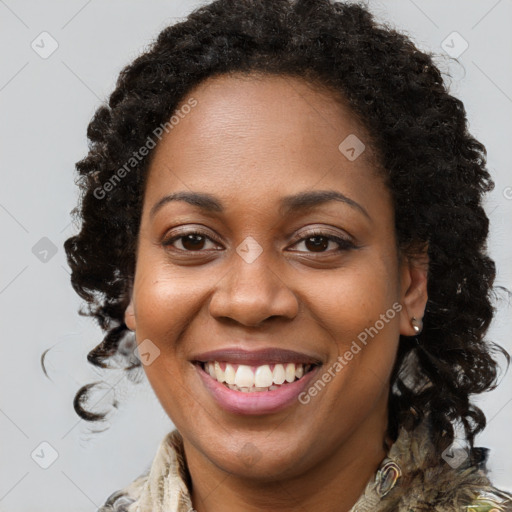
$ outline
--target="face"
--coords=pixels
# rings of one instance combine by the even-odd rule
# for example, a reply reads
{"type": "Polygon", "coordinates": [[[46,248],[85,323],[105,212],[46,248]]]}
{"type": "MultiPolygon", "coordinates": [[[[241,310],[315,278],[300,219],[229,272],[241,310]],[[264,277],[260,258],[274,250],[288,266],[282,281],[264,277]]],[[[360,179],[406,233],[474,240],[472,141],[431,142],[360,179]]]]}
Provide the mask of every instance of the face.
{"type": "Polygon", "coordinates": [[[352,134],[365,144],[364,132],[347,109],[330,95],[296,78],[270,76],[244,77],[234,75],[209,78],[188,95],[197,102],[157,145],[150,165],[144,199],[131,304],[126,311],[125,320],[149,354],[144,369],[159,401],[184,438],[190,456],[228,472],[262,479],[303,473],[353,444],[358,435],[380,436],[387,425],[387,401],[389,382],[400,334],[413,335],[410,317],[422,318],[426,297],[426,274],[397,253],[392,198],[371,161],[369,144],[360,155],[339,144],[352,134]],[[225,378],[233,388],[217,381],[225,378]],[[257,391],[239,391],[256,386],[257,391]]]}

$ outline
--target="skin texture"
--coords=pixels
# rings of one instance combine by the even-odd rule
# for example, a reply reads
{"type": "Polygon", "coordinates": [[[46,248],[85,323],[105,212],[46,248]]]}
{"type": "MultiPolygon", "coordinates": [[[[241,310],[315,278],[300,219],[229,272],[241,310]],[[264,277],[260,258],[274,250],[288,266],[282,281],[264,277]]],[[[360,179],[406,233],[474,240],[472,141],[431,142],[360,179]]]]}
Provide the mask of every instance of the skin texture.
{"type": "Polygon", "coordinates": [[[151,161],[145,192],[131,302],[125,314],[126,326],[135,331],[138,344],[149,338],[161,352],[144,370],[161,404],[184,438],[185,452],[193,484],[192,501],[197,512],[274,510],[350,510],[386,454],[383,444],[386,429],[389,380],[400,335],[413,336],[411,317],[422,318],[427,299],[425,266],[398,256],[391,197],[371,162],[369,145],[361,156],[350,162],[337,147],[352,132],[364,142],[364,132],[347,109],[327,93],[297,78],[224,76],[209,78],[190,93],[199,104],[159,143],[151,161]],[[320,375],[348,350],[353,340],[399,302],[403,308],[306,406],[298,402],[278,413],[255,416],[241,416],[221,410],[204,386],[190,357],[201,352],[228,347],[251,349],[276,347],[304,352],[323,361],[320,375]],[[336,190],[359,204],[368,215],[344,202],[332,201],[286,216],[278,210],[283,196],[314,190],[336,190]],[[183,201],[166,202],[152,217],[150,209],[166,195],[181,191],[208,192],[224,204],[224,212],[206,212],[183,201]],[[356,248],[339,247],[334,240],[319,249],[306,241],[312,229],[350,240],[356,248]],[[250,235],[263,248],[259,258],[248,264],[235,250],[250,235]],[[165,247],[166,240],[198,229],[207,236],[203,243],[187,244],[182,238],[165,247]]]}

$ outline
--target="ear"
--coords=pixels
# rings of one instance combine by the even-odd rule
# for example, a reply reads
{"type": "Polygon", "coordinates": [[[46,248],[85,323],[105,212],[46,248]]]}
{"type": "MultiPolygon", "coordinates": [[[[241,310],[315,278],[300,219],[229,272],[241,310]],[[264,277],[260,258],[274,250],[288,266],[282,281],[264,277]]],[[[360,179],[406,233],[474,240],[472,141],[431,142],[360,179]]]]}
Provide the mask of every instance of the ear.
{"type": "Polygon", "coordinates": [[[416,257],[404,257],[401,265],[400,272],[401,280],[400,301],[403,307],[400,313],[400,334],[406,336],[413,336],[417,334],[411,322],[413,317],[421,323],[424,316],[426,304],[428,299],[427,288],[428,266],[428,260],[427,249],[416,257]]]}
{"type": "Polygon", "coordinates": [[[136,329],[136,323],[135,310],[133,302],[133,294],[130,298],[130,300],[129,304],[126,309],[124,315],[124,321],[126,325],[131,331],[135,331],[136,329]]]}

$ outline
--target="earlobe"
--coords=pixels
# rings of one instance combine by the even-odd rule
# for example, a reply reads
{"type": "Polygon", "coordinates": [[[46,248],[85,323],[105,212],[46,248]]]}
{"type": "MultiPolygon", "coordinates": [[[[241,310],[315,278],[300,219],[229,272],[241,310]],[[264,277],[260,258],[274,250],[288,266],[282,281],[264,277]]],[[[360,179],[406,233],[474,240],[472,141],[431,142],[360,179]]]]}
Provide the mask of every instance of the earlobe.
{"type": "Polygon", "coordinates": [[[131,331],[135,331],[136,329],[136,322],[133,301],[133,297],[132,299],[131,297],[130,302],[125,311],[124,316],[124,321],[126,325],[131,331]]]}
{"type": "Polygon", "coordinates": [[[400,334],[406,336],[414,336],[421,332],[423,325],[423,320],[426,304],[428,299],[427,288],[428,264],[428,258],[425,254],[425,258],[414,260],[408,259],[402,270],[402,278],[401,303],[403,306],[400,319],[400,334]]]}

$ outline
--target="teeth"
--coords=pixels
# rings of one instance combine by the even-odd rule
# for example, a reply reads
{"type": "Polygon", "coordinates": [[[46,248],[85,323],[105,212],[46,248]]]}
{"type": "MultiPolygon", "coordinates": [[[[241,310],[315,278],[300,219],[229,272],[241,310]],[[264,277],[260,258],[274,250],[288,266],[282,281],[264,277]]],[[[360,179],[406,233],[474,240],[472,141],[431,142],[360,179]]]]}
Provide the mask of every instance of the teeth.
{"type": "Polygon", "coordinates": [[[273,382],[276,384],[283,384],[285,380],[285,372],[284,368],[282,364],[276,364],[274,368],[273,375],[273,382]]]}
{"type": "Polygon", "coordinates": [[[288,363],[285,368],[285,380],[288,382],[293,382],[295,379],[295,364],[291,363],[288,363]]]}
{"type": "Polygon", "coordinates": [[[215,361],[217,362],[214,362],[215,375],[211,377],[213,377],[220,382],[224,382],[225,380],[225,373],[221,368],[219,362],[215,361]]]}
{"type": "Polygon", "coordinates": [[[214,367],[214,363],[212,362],[208,362],[207,365],[207,371],[212,378],[216,378],[215,368],[214,367]]]}
{"type": "Polygon", "coordinates": [[[234,384],[240,388],[249,388],[255,386],[254,378],[254,374],[252,370],[249,366],[243,365],[239,365],[235,375],[235,380],[234,384]]]}
{"type": "Polygon", "coordinates": [[[228,384],[235,384],[235,371],[232,365],[228,363],[226,364],[225,373],[225,382],[228,384]]]}
{"type": "Polygon", "coordinates": [[[265,388],[271,386],[273,381],[273,373],[270,369],[269,365],[262,365],[264,366],[259,366],[256,370],[254,381],[254,386],[261,387],[265,388]]]}
{"type": "Polygon", "coordinates": [[[289,363],[281,364],[266,364],[256,367],[252,367],[248,365],[225,363],[217,361],[209,361],[204,363],[204,369],[211,377],[219,382],[223,383],[231,389],[246,392],[250,392],[265,391],[277,389],[283,384],[290,383],[300,378],[312,368],[311,364],[306,365],[302,364],[289,363]]]}

